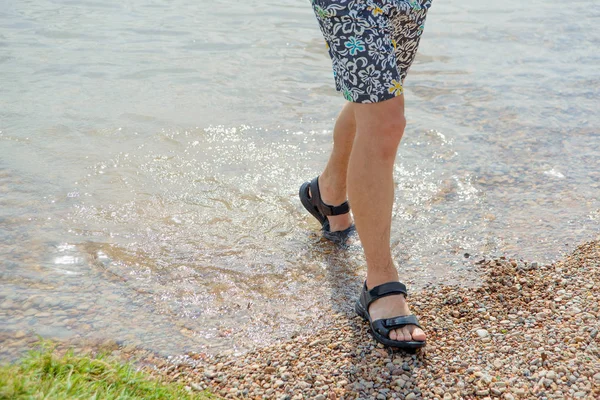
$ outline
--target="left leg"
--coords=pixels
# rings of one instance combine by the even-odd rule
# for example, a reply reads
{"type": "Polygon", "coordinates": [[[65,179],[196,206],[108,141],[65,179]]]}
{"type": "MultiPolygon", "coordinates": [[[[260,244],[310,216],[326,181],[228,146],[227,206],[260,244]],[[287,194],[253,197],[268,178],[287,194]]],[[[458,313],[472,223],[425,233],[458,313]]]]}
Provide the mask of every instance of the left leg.
{"type": "MultiPolygon", "coordinates": [[[[347,200],[347,194],[346,185],[348,164],[355,136],[356,124],[354,112],[355,104],[348,102],[343,108],[335,124],[333,138],[334,142],[334,146],[325,169],[319,178],[319,186],[322,199],[326,204],[333,205],[337,205],[341,204],[347,200]]],[[[333,216],[328,216],[331,231],[342,231],[348,228],[352,223],[352,219],[349,213],[333,216]]]]}

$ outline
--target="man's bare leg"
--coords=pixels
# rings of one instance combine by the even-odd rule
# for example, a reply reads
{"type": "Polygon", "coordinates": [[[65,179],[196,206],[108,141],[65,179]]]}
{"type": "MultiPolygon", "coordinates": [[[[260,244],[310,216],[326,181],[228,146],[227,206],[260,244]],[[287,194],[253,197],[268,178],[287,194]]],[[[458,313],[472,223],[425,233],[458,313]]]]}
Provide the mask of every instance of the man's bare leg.
{"type": "MultiPolygon", "coordinates": [[[[343,203],[347,200],[347,174],[348,164],[355,136],[356,127],[354,113],[354,103],[347,103],[343,108],[336,121],[334,128],[334,146],[327,165],[324,171],[319,178],[319,187],[322,199],[326,204],[333,205],[339,205],[343,203]]],[[[331,231],[342,231],[348,228],[352,223],[352,219],[349,213],[341,215],[333,216],[328,216],[331,231]]]]}
{"type": "MultiPolygon", "coordinates": [[[[370,289],[385,282],[398,281],[398,274],[391,257],[390,240],[391,220],[394,195],[393,168],[398,147],[403,134],[405,125],[403,95],[389,100],[372,104],[353,104],[356,128],[356,135],[349,160],[347,189],[357,229],[365,254],[367,265],[367,286],[370,289]]],[[[389,318],[411,314],[404,295],[394,295],[379,299],[370,306],[368,311],[372,319],[389,318]]],[[[390,332],[390,339],[400,341],[425,340],[425,333],[413,324],[390,332]]]]}

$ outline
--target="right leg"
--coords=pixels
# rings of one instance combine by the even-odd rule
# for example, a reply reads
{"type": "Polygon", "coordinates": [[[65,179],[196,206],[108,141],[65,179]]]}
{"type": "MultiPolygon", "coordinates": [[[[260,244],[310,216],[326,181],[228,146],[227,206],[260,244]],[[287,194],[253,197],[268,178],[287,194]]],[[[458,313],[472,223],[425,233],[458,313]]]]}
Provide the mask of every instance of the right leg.
{"type": "MultiPolygon", "coordinates": [[[[398,147],[403,134],[405,125],[404,108],[404,97],[401,95],[392,99],[373,104],[357,104],[355,112],[357,129],[355,142],[351,154],[348,173],[348,193],[353,209],[357,231],[364,250],[367,266],[367,289],[389,282],[397,282],[399,278],[391,256],[390,241],[391,224],[394,195],[393,168],[398,147]]],[[[402,294],[377,299],[367,310],[373,320],[410,315],[410,311],[405,298],[402,294]]],[[[389,338],[397,341],[425,341],[425,333],[413,324],[390,332],[389,338]]]]}

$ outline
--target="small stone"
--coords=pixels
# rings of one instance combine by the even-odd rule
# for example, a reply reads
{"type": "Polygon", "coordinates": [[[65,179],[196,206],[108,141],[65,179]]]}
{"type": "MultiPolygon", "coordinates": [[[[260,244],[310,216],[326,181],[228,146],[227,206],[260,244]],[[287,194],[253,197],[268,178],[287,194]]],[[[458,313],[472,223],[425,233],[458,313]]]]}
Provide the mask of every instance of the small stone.
{"type": "Polygon", "coordinates": [[[593,378],[596,382],[600,382],[600,372],[598,374],[597,372],[594,376],[593,374],[593,378]]]}
{"type": "Polygon", "coordinates": [[[215,378],[217,375],[217,373],[213,371],[205,371],[204,374],[205,377],[211,379],[215,378]]]}
{"type": "Polygon", "coordinates": [[[320,394],[316,396],[313,398],[316,400],[326,400],[326,396],[322,394],[320,394]]]}
{"type": "Polygon", "coordinates": [[[311,387],[312,385],[309,383],[305,381],[300,381],[299,383],[298,381],[298,386],[303,389],[307,389],[311,387]]]}
{"type": "Polygon", "coordinates": [[[476,334],[481,338],[485,338],[489,336],[489,332],[487,330],[483,329],[477,329],[476,334]]]}
{"type": "Polygon", "coordinates": [[[416,394],[412,392],[408,394],[405,398],[405,400],[411,400],[416,399],[416,394]]]}

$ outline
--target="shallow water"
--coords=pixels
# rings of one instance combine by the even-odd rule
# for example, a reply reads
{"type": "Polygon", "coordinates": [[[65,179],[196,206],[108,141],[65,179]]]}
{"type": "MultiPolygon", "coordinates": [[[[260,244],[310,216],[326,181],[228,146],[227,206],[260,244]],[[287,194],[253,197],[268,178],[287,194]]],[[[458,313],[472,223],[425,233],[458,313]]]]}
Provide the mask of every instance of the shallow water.
{"type": "MultiPolygon", "coordinates": [[[[330,149],[332,124],[344,100],[334,91],[330,65],[308,1],[260,2],[127,1],[119,3],[38,0],[0,2],[0,332],[24,331],[58,339],[105,338],[172,356],[191,351],[238,351],[325,326],[334,312],[347,311],[366,270],[358,246],[343,251],[319,240],[318,227],[297,202],[298,185],[320,173],[330,149]]],[[[419,54],[406,82],[408,126],[394,171],[397,188],[392,232],[393,250],[402,275],[415,288],[433,282],[471,283],[475,278],[470,261],[498,255],[514,256],[547,263],[582,241],[599,237],[600,144],[599,5],[592,1],[490,2],[438,0],[431,9],[419,54]]]]}

